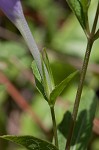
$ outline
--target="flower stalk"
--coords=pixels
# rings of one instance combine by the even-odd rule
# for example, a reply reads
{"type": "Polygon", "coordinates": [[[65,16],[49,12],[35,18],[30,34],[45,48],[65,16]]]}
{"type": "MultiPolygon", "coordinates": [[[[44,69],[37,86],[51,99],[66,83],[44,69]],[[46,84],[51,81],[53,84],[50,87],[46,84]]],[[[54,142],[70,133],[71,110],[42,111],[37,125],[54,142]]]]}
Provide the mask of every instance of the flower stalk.
{"type": "Polygon", "coordinates": [[[55,115],[54,106],[50,107],[51,114],[53,125],[53,130],[55,142],[55,145],[58,149],[58,141],[57,128],[55,115]]]}

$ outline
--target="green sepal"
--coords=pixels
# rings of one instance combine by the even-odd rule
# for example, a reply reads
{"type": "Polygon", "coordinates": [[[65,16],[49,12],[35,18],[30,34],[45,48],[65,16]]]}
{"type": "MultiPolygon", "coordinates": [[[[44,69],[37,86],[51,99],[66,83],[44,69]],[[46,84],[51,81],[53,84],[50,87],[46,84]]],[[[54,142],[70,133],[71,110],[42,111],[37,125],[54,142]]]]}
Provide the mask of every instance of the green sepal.
{"type": "Polygon", "coordinates": [[[50,84],[49,75],[46,67],[44,61],[42,57],[41,58],[42,67],[43,77],[42,82],[43,84],[45,93],[48,100],[49,100],[50,90],[50,84]]]}
{"type": "Polygon", "coordinates": [[[51,68],[48,56],[46,50],[46,48],[43,48],[42,55],[42,57],[48,72],[51,84],[51,90],[54,88],[55,84],[54,85],[54,80],[51,68]]]}
{"type": "Polygon", "coordinates": [[[32,136],[18,136],[4,135],[5,136],[0,136],[0,138],[5,139],[9,141],[11,141],[15,143],[28,149],[29,150],[58,150],[57,147],[46,141],[36,138],[32,136]]]}
{"type": "Polygon", "coordinates": [[[49,100],[51,91],[53,90],[54,86],[54,81],[51,69],[48,57],[45,47],[42,52],[41,58],[42,66],[43,77],[43,81],[42,81],[44,86],[44,90],[46,94],[47,99],[49,100]]]}
{"type": "Polygon", "coordinates": [[[43,49],[43,51],[40,57],[41,57],[42,71],[42,76],[41,76],[35,61],[33,61],[32,66],[33,73],[35,78],[36,86],[40,93],[43,95],[44,99],[48,101],[50,96],[50,94],[54,87],[54,81],[50,65],[48,57],[46,51],[46,49],[43,49]]]}
{"type": "Polygon", "coordinates": [[[37,67],[35,60],[32,62],[31,68],[32,67],[33,72],[35,79],[36,87],[38,90],[43,96],[45,100],[48,100],[45,93],[43,85],[41,76],[37,67]]]}
{"type": "Polygon", "coordinates": [[[50,102],[49,100],[50,105],[54,105],[57,98],[68,84],[71,80],[72,78],[73,80],[73,77],[79,72],[77,71],[74,72],[64,79],[60,84],[56,86],[54,90],[51,92],[50,97],[50,102]]]}

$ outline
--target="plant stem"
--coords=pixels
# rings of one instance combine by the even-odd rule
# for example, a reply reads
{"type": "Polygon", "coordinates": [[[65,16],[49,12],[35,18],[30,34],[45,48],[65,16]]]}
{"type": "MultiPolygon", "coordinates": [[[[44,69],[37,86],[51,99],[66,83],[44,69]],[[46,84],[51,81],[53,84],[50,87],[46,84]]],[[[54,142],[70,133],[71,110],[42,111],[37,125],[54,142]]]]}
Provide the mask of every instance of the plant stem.
{"type": "Polygon", "coordinates": [[[53,130],[55,142],[55,146],[58,147],[58,141],[57,128],[55,115],[54,106],[50,107],[51,114],[53,125],[53,130]]]}
{"type": "Polygon", "coordinates": [[[67,139],[66,146],[65,150],[70,150],[71,142],[72,138],[75,125],[78,111],[81,97],[83,87],[86,74],[87,69],[90,56],[91,51],[94,41],[94,37],[97,24],[99,15],[99,0],[98,3],[95,17],[91,33],[89,36],[88,38],[87,36],[88,41],[87,42],[87,46],[85,55],[83,65],[81,71],[80,80],[79,82],[77,91],[74,105],[72,117],[70,131],[67,139]]]}
{"type": "Polygon", "coordinates": [[[87,45],[85,56],[81,72],[80,81],[78,87],[76,96],[74,105],[72,117],[71,124],[70,132],[67,140],[66,146],[66,150],[70,150],[70,146],[73,133],[74,128],[76,121],[78,110],[81,96],[84,83],[86,73],[88,65],[90,55],[93,43],[94,42],[90,39],[89,38],[87,45]]]}

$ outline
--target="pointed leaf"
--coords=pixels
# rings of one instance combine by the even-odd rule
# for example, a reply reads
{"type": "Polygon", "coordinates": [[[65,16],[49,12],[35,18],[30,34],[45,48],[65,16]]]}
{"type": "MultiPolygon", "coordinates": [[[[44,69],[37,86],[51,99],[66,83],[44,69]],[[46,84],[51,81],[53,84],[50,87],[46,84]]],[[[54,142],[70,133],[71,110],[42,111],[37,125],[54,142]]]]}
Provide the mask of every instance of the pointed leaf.
{"type": "Polygon", "coordinates": [[[43,50],[42,56],[47,69],[49,75],[52,88],[54,88],[54,81],[52,71],[50,65],[49,59],[45,48],[43,50]]]}
{"type": "Polygon", "coordinates": [[[72,115],[70,111],[67,111],[64,115],[62,122],[59,124],[58,129],[58,135],[59,149],[62,150],[60,149],[64,150],[63,149],[65,150],[66,143],[69,131],[70,126],[70,122],[72,118],[72,115]]]}
{"type": "Polygon", "coordinates": [[[83,12],[83,9],[80,1],[78,0],[67,0],[68,3],[71,8],[75,14],[79,21],[83,29],[85,29],[85,20],[83,12]]]}
{"type": "Polygon", "coordinates": [[[0,136],[0,138],[2,138],[13,142],[19,145],[23,146],[29,150],[58,150],[55,146],[48,142],[34,137],[32,136],[13,136],[8,135],[4,136],[0,136]]]}
{"type": "Polygon", "coordinates": [[[47,99],[49,99],[50,91],[50,82],[49,84],[50,80],[49,79],[49,75],[46,69],[43,58],[41,59],[42,61],[42,65],[43,79],[42,83],[43,82],[44,89],[47,99]]]}
{"type": "Polygon", "coordinates": [[[96,99],[94,91],[90,90],[88,91],[87,91],[85,96],[83,97],[82,98],[82,99],[79,110],[78,115],[78,117],[74,132],[72,140],[72,145],[73,145],[71,149],[72,150],[76,149],[81,150],[86,150],[92,133],[93,122],[93,118],[94,120],[96,110],[97,102],[97,97],[96,99]]]}
{"type": "MultiPolygon", "coordinates": [[[[84,96],[85,97],[82,97],[80,105],[78,114],[77,119],[77,120],[74,131],[70,150],[86,150],[91,136],[92,131],[93,121],[95,114],[96,110],[97,100],[95,97],[95,93],[91,90],[89,88],[84,96]]],[[[66,112],[66,114],[64,116],[63,120],[59,126],[59,132],[60,130],[59,135],[60,133],[59,137],[61,137],[61,139],[59,139],[59,140],[60,144],[62,140],[65,141],[64,138],[68,139],[66,138],[68,137],[68,133],[70,126],[70,122],[72,117],[71,112],[66,112]]],[[[65,148],[66,143],[67,142],[63,142],[64,146],[65,148]]]]}
{"type": "Polygon", "coordinates": [[[71,8],[75,14],[81,25],[84,30],[87,30],[88,18],[88,9],[90,4],[90,0],[67,0],[68,3],[71,8]]]}
{"type": "Polygon", "coordinates": [[[54,105],[57,97],[61,94],[61,93],[71,80],[78,72],[77,70],[76,72],[74,72],[67,77],[65,77],[67,78],[63,80],[60,84],[56,86],[54,90],[51,92],[50,97],[50,104],[54,105]]]}

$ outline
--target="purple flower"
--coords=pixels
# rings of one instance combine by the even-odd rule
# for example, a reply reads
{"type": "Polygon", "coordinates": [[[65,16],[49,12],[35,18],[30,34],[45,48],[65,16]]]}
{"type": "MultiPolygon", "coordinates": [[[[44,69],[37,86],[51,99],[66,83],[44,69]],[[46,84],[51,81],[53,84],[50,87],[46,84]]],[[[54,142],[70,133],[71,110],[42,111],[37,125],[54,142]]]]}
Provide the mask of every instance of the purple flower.
{"type": "MultiPolygon", "coordinates": [[[[23,12],[21,4],[21,1],[19,0],[0,0],[0,7],[1,9],[5,14],[14,24],[19,30],[21,33],[27,44],[30,51],[33,56],[39,71],[42,78],[43,80],[43,76],[42,65],[41,56],[37,46],[33,37],[27,23],[25,18],[23,12]]],[[[50,85],[48,72],[44,64],[44,67],[47,79],[49,83],[49,85],[50,85]]]]}
{"type": "Polygon", "coordinates": [[[21,4],[20,0],[0,0],[0,7],[1,9],[11,21],[13,21],[17,18],[19,18],[22,13],[23,13],[21,4]]]}
{"type": "Polygon", "coordinates": [[[5,14],[14,24],[19,30],[20,31],[28,46],[30,51],[34,58],[36,62],[38,68],[41,74],[42,74],[42,70],[41,59],[40,53],[33,37],[27,23],[25,18],[23,12],[21,4],[21,1],[19,0],[0,0],[0,7],[1,9],[5,14]]]}

